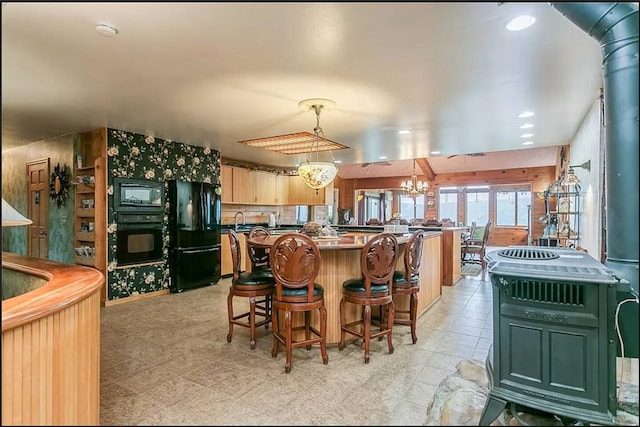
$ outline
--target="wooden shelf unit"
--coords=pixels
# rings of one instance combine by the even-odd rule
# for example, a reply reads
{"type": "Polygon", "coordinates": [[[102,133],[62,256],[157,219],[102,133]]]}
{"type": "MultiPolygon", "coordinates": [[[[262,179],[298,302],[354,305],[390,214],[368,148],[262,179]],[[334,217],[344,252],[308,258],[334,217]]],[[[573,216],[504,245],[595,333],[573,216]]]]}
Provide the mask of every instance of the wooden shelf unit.
{"type": "Polygon", "coordinates": [[[105,277],[105,284],[101,296],[102,303],[106,302],[107,270],[106,272],[107,250],[107,197],[106,193],[107,179],[106,128],[96,130],[80,134],[79,141],[75,148],[75,154],[83,157],[83,166],[78,168],[77,161],[74,169],[73,184],[75,191],[74,220],[74,248],[89,248],[92,253],[75,253],[75,264],[92,267],[102,272],[105,277]],[[94,182],[82,181],[82,177],[92,177],[94,182]]]}

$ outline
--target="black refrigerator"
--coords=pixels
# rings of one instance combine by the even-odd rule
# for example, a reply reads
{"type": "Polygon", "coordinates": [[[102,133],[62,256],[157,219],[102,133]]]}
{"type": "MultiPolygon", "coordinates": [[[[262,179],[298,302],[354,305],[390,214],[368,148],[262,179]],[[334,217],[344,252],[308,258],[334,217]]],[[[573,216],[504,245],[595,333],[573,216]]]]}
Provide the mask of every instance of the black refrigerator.
{"type": "Polygon", "coordinates": [[[221,259],[221,246],[220,233],[221,213],[220,188],[212,184],[200,182],[191,182],[176,180],[169,180],[169,252],[170,292],[180,292],[184,290],[217,283],[220,279],[221,259]]]}

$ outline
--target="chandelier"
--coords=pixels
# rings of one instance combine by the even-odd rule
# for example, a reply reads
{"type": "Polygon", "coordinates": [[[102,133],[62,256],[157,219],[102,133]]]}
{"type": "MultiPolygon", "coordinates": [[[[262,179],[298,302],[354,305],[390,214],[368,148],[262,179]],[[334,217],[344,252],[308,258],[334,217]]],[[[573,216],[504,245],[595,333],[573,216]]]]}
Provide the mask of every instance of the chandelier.
{"type": "Polygon", "coordinates": [[[400,189],[415,200],[417,196],[425,193],[428,189],[428,182],[419,181],[416,174],[415,169],[415,158],[413,161],[413,173],[410,180],[405,181],[401,182],[400,189]]]}
{"type": "Polygon", "coordinates": [[[299,102],[299,108],[306,110],[311,110],[315,111],[316,117],[316,127],[314,128],[315,148],[315,161],[310,160],[314,150],[312,145],[308,160],[300,164],[298,168],[298,174],[307,186],[315,190],[318,195],[318,190],[323,188],[332,182],[337,173],[337,168],[334,162],[324,162],[318,161],[319,145],[320,140],[326,138],[320,125],[319,119],[321,110],[329,110],[335,107],[335,102],[327,99],[308,99],[299,102]]]}

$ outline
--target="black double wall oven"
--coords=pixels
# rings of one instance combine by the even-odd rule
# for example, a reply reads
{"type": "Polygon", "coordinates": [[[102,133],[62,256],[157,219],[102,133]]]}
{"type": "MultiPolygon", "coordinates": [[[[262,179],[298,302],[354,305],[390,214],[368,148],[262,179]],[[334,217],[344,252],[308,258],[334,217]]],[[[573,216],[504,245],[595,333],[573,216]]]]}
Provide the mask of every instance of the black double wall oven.
{"type": "Polygon", "coordinates": [[[114,179],[114,204],[117,224],[116,239],[116,258],[119,265],[130,265],[163,261],[163,241],[164,183],[158,182],[118,177],[114,179]]]}
{"type": "Polygon", "coordinates": [[[221,211],[220,188],[210,183],[172,180],[168,182],[169,216],[169,232],[170,288],[171,292],[180,292],[187,289],[214,284],[220,280],[221,256],[221,239],[220,235],[221,211]]]}

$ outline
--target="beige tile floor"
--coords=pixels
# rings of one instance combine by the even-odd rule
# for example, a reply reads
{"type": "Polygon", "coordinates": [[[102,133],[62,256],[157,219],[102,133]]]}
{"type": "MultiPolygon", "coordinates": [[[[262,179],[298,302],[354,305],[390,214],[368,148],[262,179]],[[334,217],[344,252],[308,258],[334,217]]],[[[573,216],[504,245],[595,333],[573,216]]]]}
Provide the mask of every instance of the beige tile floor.
{"type": "MultiPolygon", "coordinates": [[[[228,330],[226,300],[230,279],[222,279],[217,285],[101,308],[101,425],[422,425],[426,417],[426,409],[440,381],[454,371],[458,360],[472,358],[484,361],[491,342],[491,285],[480,276],[464,276],[454,287],[444,287],[442,297],[418,321],[418,342],[412,345],[408,326],[396,325],[393,332],[394,354],[388,354],[385,340],[372,342],[370,364],[363,364],[363,349],[354,341],[341,352],[334,346],[328,348],[329,364],[323,365],[318,347],[294,350],[291,374],[284,373],[284,349],[275,358],[271,358],[272,330],[258,329],[257,349],[250,351],[248,329],[235,326],[233,341],[227,344],[226,335],[228,330]]],[[[238,298],[234,303],[240,306],[244,299],[238,298]]],[[[628,368],[625,376],[634,374],[628,368]]]]}

